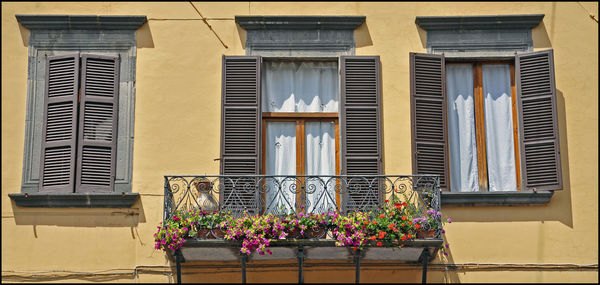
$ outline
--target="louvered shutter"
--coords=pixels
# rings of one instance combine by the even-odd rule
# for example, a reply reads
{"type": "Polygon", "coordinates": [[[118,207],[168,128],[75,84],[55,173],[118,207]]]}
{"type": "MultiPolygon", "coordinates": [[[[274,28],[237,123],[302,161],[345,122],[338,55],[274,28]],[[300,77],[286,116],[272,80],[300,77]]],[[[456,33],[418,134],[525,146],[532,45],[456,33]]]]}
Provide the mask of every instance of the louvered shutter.
{"type": "Polygon", "coordinates": [[[517,54],[515,60],[517,96],[519,119],[519,138],[521,153],[523,184],[527,190],[534,188],[538,190],[557,190],[562,189],[560,154],[556,104],[553,53],[552,49],[544,51],[517,54]]]}
{"type": "Polygon", "coordinates": [[[257,56],[223,56],[222,83],[222,109],[221,132],[221,174],[233,178],[222,180],[224,186],[220,196],[221,202],[225,209],[235,212],[246,210],[251,211],[257,209],[257,193],[254,182],[256,178],[240,178],[235,176],[244,175],[259,175],[259,156],[261,115],[260,110],[260,70],[261,58],[257,56]],[[243,187],[243,185],[252,187],[243,187]]]}
{"type": "Polygon", "coordinates": [[[440,185],[442,190],[448,190],[448,166],[446,120],[446,109],[445,60],[444,55],[410,53],[411,114],[412,146],[413,159],[412,157],[413,174],[435,174],[440,176],[440,185]]]}
{"type": "Polygon", "coordinates": [[[79,54],[59,56],[48,56],[46,64],[46,77],[43,124],[40,176],[40,192],[53,193],[73,193],[75,177],[75,164],[77,113],[77,105],[79,66],[79,54]]]}
{"type": "Polygon", "coordinates": [[[88,193],[93,192],[112,192],[114,188],[116,161],[117,124],[118,110],[119,68],[119,58],[111,56],[89,55],[82,55],[81,96],[79,118],[76,192],[88,193]]]}
{"type": "Polygon", "coordinates": [[[371,175],[382,175],[381,133],[380,114],[381,107],[380,72],[380,63],[379,56],[342,56],[340,60],[341,86],[341,118],[340,122],[342,147],[341,155],[342,163],[342,174],[366,176],[367,180],[354,179],[349,182],[348,194],[345,198],[345,210],[350,211],[357,209],[368,209],[375,208],[381,203],[380,180],[371,175]]]}

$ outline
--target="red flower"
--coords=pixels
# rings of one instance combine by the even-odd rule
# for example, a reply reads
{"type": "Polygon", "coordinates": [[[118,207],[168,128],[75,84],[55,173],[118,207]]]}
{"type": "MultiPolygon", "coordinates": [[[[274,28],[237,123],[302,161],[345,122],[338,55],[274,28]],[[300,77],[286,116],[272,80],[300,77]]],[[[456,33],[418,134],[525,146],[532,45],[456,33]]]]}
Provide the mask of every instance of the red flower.
{"type": "Polygon", "coordinates": [[[407,207],[407,203],[406,202],[402,202],[402,204],[401,205],[405,207],[407,207]]]}
{"type": "Polygon", "coordinates": [[[385,216],[386,215],[382,214],[378,217],[381,218],[385,218],[385,216]]]}
{"type": "Polygon", "coordinates": [[[410,234],[408,234],[408,239],[411,239],[412,237],[412,235],[410,234]]]}
{"type": "Polygon", "coordinates": [[[404,227],[405,225],[405,223],[402,223],[401,226],[404,227]]]}
{"type": "Polygon", "coordinates": [[[371,240],[375,240],[377,238],[376,235],[374,235],[368,238],[371,240]]]}
{"type": "Polygon", "coordinates": [[[374,221],[371,223],[376,224],[377,224],[377,221],[374,221]]]}
{"type": "Polygon", "coordinates": [[[406,216],[402,216],[402,220],[407,220],[407,217],[406,216]]]}
{"type": "Polygon", "coordinates": [[[386,233],[387,232],[379,231],[379,239],[383,239],[386,233]]]}
{"type": "Polygon", "coordinates": [[[390,201],[389,200],[385,200],[386,203],[390,201]]]}
{"type": "Polygon", "coordinates": [[[389,229],[393,229],[395,226],[395,224],[393,223],[391,224],[389,224],[388,227],[389,229]]]}
{"type": "Polygon", "coordinates": [[[357,247],[353,247],[353,251],[356,251],[357,249],[357,247]]]}
{"type": "Polygon", "coordinates": [[[408,221],[408,224],[412,225],[413,223],[410,221],[408,221]]]}
{"type": "Polygon", "coordinates": [[[420,225],[419,224],[415,224],[415,228],[418,229],[420,229],[420,225]]]}
{"type": "Polygon", "coordinates": [[[378,247],[381,247],[382,245],[381,241],[380,243],[379,241],[377,244],[378,247]]]}
{"type": "Polygon", "coordinates": [[[405,234],[401,237],[402,242],[403,240],[404,242],[407,238],[405,234]]]}

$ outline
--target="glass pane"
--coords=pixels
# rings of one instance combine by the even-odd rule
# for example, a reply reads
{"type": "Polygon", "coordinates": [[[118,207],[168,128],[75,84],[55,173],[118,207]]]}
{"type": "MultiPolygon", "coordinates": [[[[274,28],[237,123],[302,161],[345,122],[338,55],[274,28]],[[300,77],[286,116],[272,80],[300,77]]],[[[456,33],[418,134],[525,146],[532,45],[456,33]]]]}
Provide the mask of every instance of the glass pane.
{"type": "MultiPolygon", "coordinates": [[[[326,175],[328,176],[335,175],[335,167],[336,163],[335,158],[335,125],[334,121],[323,121],[321,122],[306,122],[305,128],[306,136],[306,163],[305,167],[306,175],[326,175]]],[[[330,177],[316,177],[306,180],[306,206],[307,212],[318,213],[322,213],[335,210],[335,180],[330,177]]]]}
{"type": "Polygon", "coordinates": [[[265,61],[263,64],[263,75],[261,79],[262,112],[338,112],[338,81],[337,62],[279,62],[265,61]]]}
{"type": "MultiPolygon", "coordinates": [[[[266,175],[296,175],[296,122],[266,122],[265,163],[266,175]]],[[[292,192],[296,183],[295,178],[280,178],[272,179],[267,178],[265,182],[267,189],[265,197],[266,212],[275,213],[289,212],[295,209],[296,195],[292,192]]]]}
{"type": "Polygon", "coordinates": [[[451,191],[470,192],[479,190],[477,154],[475,120],[475,113],[473,83],[473,65],[447,65],[446,69],[447,83],[447,107],[450,177],[451,191]]]}
{"type": "Polygon", "coordinates": [[[509,64],[484,64],[482,67],[483,89],[485,116],[485,127],[489,191],[516,191],[516,178],[514,145],[512,112],[510,68],[509,64]]]}

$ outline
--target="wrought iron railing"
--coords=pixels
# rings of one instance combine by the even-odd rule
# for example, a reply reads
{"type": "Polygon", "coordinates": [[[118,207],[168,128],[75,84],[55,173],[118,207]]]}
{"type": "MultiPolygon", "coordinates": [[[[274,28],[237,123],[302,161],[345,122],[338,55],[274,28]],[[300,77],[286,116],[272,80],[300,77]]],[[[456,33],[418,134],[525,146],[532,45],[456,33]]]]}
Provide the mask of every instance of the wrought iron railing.
{"type": "MultiPolygon", "coordinates": [[[[215,211],[228,212],[237,217],[245,212],[249,214],[287,214],[302,211],[306,213],[322,213],[330,211],[345,213],[353,211],[377,211],[386,202],[406,202],[417,215],[424,214],[429,210],[440,211],[440,181],[438,175],[342,175],[328,176],[292,175],[284,176],[262,175],[168,175],[164,181],[164,219],[168,218],[178,210],[202,209],[211,212],[215,211]]],[[[441,237],[441,227],[435,229],[437,238],[441,237]]]]}

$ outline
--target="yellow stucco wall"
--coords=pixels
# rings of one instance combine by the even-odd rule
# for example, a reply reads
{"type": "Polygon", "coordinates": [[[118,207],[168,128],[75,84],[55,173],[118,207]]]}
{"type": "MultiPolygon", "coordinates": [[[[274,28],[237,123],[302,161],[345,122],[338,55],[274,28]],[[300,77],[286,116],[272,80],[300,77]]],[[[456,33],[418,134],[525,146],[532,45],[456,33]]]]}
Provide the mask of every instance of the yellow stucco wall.
{"type": "MultiPolygon", "coordinates": [[[[206,18],[220,18],[208,22],[228,47],[224,47],[201,20],[164,20],[160,19],[199,19],[198,15],[188,2],[165,3],[161,2],[11,3],[2,2],[2,276],[5,281],[110,281],[133,282],[133,276],[121,274],[90,277],[52,277],[48,270],[123,273],[142,265],[170,265],[162,251],[154,251],[152,234],[162,217],[163,174],[218,174],[220,128],[221,55],[243,55],[244,31],[232,21],[235,15],[365,15],[367,22],[355,31],[356,55],[380,55],[382,70],[385,172],[389,174],[407,174],[411,172],[410,142],[409,52],[425,52],[426,33],[414,24],[415,16],[530,14],[545,14],[543,22],[533,30],[534,50],[554,49],[564,190],[556,192],[549,205],[532,207],[443,207],[444,214],[456,221],[446,227],[452,263],[548,263],[598,264],[598,23],[589,17],[589,13],[598,18],[597,2],[457,3],[364,2],[358,3],[258,3],[252,2],[194,3],[206,18]],[[59,14],[146,15],[150,21],[137,31],[137,55],[133,173],[133,192],[140,193],[141,199],[130,209],[49,209],[16,207],[8,197],[8,193],[19,193],[22,173],[27,85],[28,31],[17,23],[14,14],[59,14]],[[46,277],[12,277],[36,270],[46,277]]],[[[429,281],[449,282],[598,282],[597,271],[503,270],[468,269],[448,272],[432,270],[429,281]]],[[[413,268],[374,267],[364,266],[360,280],[375,282],[420,282],[420,271],[413,268]]],[[[306,281],[352,281],[352,267],[334,268],[309,268],[304,276],[306,281]]],[[[239,282],[239,268],[196,270],[197,275],[184,275],[184,280],[239,282]]],[[[248,281],[297,280],[296,267],[267,270],[249,268],[248,281]]],[[[141,270],[136,281],[169,282],[169,276],[141,270]]]]}

